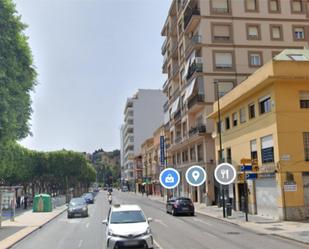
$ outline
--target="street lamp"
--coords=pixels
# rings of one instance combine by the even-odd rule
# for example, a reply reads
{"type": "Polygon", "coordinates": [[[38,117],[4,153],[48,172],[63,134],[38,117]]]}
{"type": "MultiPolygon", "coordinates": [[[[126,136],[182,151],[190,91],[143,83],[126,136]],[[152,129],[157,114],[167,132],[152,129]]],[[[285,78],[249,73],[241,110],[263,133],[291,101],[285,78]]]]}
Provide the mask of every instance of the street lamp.
{"type": "MultiPolygon", "coordinates": [[[[222,145],[221,127],[221,115],[220,104],[219,97],[220,99],[219,92],[219,82],[218,80],[214,80],[214,84],[216,89],[217,105],[218,111],[218,121],[219,125],[217,126],[219,134],[219,152],[220,150],[219,157],[219,163],[221,163],[223,162],[222,153],[223,152],[222,145]]],[[[225,218],[226,217],[225,212],[225,187],[221,184],[220,183],[220,188],[222,196],[222,197],[223,217],[225,218]]]]}

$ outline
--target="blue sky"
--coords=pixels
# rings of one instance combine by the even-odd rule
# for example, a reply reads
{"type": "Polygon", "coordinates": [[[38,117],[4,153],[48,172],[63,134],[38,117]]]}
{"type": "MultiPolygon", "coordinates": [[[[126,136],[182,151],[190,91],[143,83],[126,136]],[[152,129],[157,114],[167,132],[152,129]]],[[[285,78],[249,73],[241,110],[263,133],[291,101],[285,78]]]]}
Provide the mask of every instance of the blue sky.
{"type": "Polygon", "coordinates": [[[14,0],[18,12],[22,17],[22,21],[28,25],[26,32],[33,55],[38,74],[38,84],[32,96],[33,104],[33,113],[31,123],[33,136],[25,139],[20,142],[28,148],[47,151],[65,148],[74,150],[91,152],[98,148],[106,150],[112,150],[120,147],[120,127],[123,121],[123,109],[127,98],[136,92],[138,88],[148,88],[161,89],[166,77],[161,71],[162,63],[161,46],[164,38],[160,35],[171,1],[169,0],[28,0],[14,0]]]}

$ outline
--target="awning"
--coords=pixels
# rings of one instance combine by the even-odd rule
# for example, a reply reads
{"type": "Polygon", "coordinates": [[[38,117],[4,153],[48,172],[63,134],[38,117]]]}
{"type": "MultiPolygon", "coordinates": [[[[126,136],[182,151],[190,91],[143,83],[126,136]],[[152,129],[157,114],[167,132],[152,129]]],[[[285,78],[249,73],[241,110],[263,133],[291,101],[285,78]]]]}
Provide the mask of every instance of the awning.
{"type": "Polygon", "coordinates": [[[196,79],[194,79],[189,85],[186,89],[185,96],[184,95],[184,100],[183,100],[184,102],[192,95],[196,81],[196,79]]]}
{"type": "Polygon", "coordinates": [[[172,106],[171,113],[172,116],[178,109],[179,107],[179,97],[177,97],[177,98],[174,102],[172,106]]]}

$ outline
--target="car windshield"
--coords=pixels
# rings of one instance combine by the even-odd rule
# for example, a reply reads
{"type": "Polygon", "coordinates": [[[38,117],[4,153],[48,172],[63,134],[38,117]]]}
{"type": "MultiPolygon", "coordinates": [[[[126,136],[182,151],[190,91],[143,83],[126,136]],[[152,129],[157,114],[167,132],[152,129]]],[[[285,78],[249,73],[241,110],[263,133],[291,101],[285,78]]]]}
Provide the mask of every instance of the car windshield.
{"type": "Polygon", "coordinates": [[[180,204],[182,204],[186,205],[191,203],[192,201],[189,199],[179,199],[180,204]]]}
{"type": "Polygon", "coordinates": [[[130,223],[136,223],[145,222],[146,220],[142,212],[138,210],[133,210],[135,211],[122,211],[112,212],[111,217],[111,224],[130,223]]]}
{"type": "Polygon", "coordinates": [[[75,198],[77,199],[72,199],[70,202],[70,206],[76,206],[85,204],[85,200],[82,198],[75,198]]]}

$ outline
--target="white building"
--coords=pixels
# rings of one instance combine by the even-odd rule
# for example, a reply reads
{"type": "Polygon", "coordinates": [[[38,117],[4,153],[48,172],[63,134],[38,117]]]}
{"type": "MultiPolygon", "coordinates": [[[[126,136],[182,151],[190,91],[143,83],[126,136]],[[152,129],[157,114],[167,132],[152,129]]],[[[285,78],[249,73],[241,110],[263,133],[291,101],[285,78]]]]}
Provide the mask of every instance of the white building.
{"type": "Polygon", "coordinates": [[[133,190],[135,185],[134,172],[133,165],[134,167],[134,162],[133,158],[141,152],[141,145],[147,138],[151,137],[153,133],[158,127],[162,125],[164,116],[163,111],[163,105],[166,100],[166,98],[161,90],[151,89],[139,89],[137,93],[132,98],[128,98],[124,110],[124,124],[121,130],[122,143],[121,158],[123,158],[123,163],[121,167],[121,174],[124,181],[128,184],[129,188],[133,190]]]}

